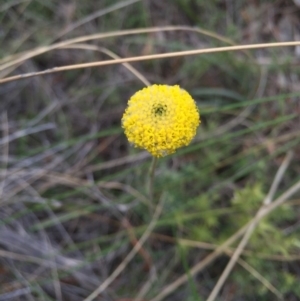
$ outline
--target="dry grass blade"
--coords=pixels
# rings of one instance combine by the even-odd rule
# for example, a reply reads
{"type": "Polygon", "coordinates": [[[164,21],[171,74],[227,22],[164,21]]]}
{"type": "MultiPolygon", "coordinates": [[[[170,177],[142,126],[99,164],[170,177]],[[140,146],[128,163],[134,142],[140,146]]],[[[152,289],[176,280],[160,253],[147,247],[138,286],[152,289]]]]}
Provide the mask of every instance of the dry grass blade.
{"type": "Polygon", "coordinates": [[[300,45],[300,41],[293,41],[289,42],[271,43],[254,44],[234,46],[218,47],[203,49],[198,49],[185,51],[171,52],[160,54],[147,55],[124,58],[113,60],[99,61],[87,63],[78,64],[56,67],[42,71],[26,73],[18,75],[5,78],[0,80],[0,84],[13,81],[32,77],[42,75],[71,70],[88,68],[104,66],[116,64],[135,62],[158,59],[186,56],[223,52],[238,51],[254,49],[270,48],[281,47],[287,47],[296,46],[300,45]]]}
{"type": "MultiPolygon", "coordinates": [[[[104,53],[112,58],[116,59],[120,59],[120,57],[110,50],[103,47],[98,47],[94,45],[82,44],[77,44],[73,45],[61,47],[63,49],[83,49],[97,51],[104,53]]],[[[127,63],[121,64],[126,68],[134,75],[143,83],[147,86],[151,85],[150,84],[150,82],[135,68],[129,64],[127,63]]]]}
{"type": "Polygon", "coordinates": [[[279,300],[284,300],[283,297],[283,296],[271,283],[256,270],[252,267],[246,262],[240,258],[239,257],[238,262],[239,264],[256,278],[269,290],[276,295],[279,300]]]}
{"type": "Polygon", "coordinates": [[[266,198],[265,199],[263,204],[265,205],[269,205],[272,201],[280,183],[292,159],[293,155],[293,153],[291,152],[289,152],[283,161],[281,165],[276,174],[273,182],[266,198]]]}
{"type": "Polygon", "coordinates": [[[63,47],[79,43],[95,40],[128,35],[134,35],[139,34],[160,32],[175,31],[186,31],[199,33],[216,39],[232,45],[236,44],[229,39],[215,33],[205,30],[198,28],[194,28],[187,26],[167,26],[165,27],[157,27],[138,29],[116,31],[112,32],[97,34],[89,35],[71,39],[66,41],[56,43],[48,46],[44,46],[33,49],[24,53],[8,56],[0,60],[0,64],[4,64],[0,67],[0,71],[15,65],[22,63],[28,59],[32,58],[41,54],[63,47]]]}
{"type": "MultiPolygon", "coordinates": [[[[173,236],[168,236],[163,234],[153,233],[151,236],[161,241],[167,242],[170,243],[176,243],[180,244],[184,246],[190,247],[207,250],[213,250],[217,249],[220,245],[217,245],[205,242],[189,240],[190,239],[177,238],[171,237],[173,236]]],[[[300,259],[300,255],[286,255],[288,256],[280,255],[274,255],[268,254],[258,253],[248,250],[243,250],[243,255],[246,256],[264,259],[274,261],[280,261],[284,262],[293,261],[299,261],[300,259]]],[[[231,257],[234,252],[237,249],[233,248],[227,248],[225,253],[231,257]]]]}

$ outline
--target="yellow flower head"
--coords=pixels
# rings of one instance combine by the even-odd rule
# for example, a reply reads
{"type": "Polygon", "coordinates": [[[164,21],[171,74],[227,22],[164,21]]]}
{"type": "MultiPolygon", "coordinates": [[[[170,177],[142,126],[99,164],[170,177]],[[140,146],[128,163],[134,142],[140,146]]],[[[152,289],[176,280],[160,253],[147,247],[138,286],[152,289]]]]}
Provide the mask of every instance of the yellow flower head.
{"type": "Polygon", "coordinates": [[[143,148],[150,152],[154,157],[161,157],[175,152],[177,148],[188,145],[196,134],[196,130],[200,122],[200,118],[198,110],[194,101],[189,94],[178,86],[158,85],[152,85],[137,92],[130,98],[127,108],[122,118],[122,126],[129,141],[137,147],[143,148]]]}

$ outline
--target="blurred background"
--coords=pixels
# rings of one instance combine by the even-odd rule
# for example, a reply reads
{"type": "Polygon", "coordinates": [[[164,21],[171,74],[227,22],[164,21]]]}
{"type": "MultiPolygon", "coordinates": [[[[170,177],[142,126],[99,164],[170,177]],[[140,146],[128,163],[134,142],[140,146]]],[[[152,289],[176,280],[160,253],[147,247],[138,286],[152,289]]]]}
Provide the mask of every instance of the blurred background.
{"type": "MultiPolygon", "coordinates": [[[[203,301],[207,299],[235,250],[238,240],[196,273],[190,271],[253,218],[267,196],[277,171],[285,161],[289,163],[275,192],[274,199],[300,180],[300,122],[299,47],[276,48],[186,56],[136,62],[129,65],[118,64],[53,73],[0,84],[0,300],[40,300],[77,301],[85,299],[104,283],[120,264],[125,268],[93,300],[132,301],[137,297],[141,300],[203,301]],[[146,190],[147,175],[151,160],[149,154],[130,145],[124,136],[120,121],[128,100],[135,92],[145,86],[145,79],[151,83],[178,84],[193,96],[200,111],[202,123],[191,145],[159,160],[155,175],[154,204],[149,203],[146,190]],[[156,225],[147,235],[147,241],[128,264],[124,260],[137,243],[151,222],[156,225]],[[165,288],[185,274],[186,280],[180,285],[174,285],[168,295],[159,297],[165,288]],[[162,210],[159,216],[153,216],[154,208],[160,202],[162,210]]],[[[300,36],[300,2],[295,0],[175,0],[87,1],[0,0],[0,78],[62,66],[127,57],[224,46],[258,43],[296,41],[300,36]]],[[[237,301],[252,300],[300,300],[300,201],[298,192],[259,223],[224,285],[217,300],[237,301]]]]}

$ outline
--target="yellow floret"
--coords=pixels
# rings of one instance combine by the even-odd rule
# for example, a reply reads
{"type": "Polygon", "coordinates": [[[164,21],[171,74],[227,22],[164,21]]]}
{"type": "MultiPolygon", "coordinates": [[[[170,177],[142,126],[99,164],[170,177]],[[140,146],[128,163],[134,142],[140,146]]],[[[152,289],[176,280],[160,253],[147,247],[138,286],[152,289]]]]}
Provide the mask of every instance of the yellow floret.
{"type": "Polygon", "coordinates": [[[126,109],[122,118],[122,126],[129,141],[137,147],[143,148],[150,152],[154,157],[159,157],[174,153],[177,148],[188,145],[196,134],[196,130],[200,122],[200,116],[196,105],[190,94],[178,86],[158,85],[152,85],[137,92],[130,98],[127,109],[126,109]]]}

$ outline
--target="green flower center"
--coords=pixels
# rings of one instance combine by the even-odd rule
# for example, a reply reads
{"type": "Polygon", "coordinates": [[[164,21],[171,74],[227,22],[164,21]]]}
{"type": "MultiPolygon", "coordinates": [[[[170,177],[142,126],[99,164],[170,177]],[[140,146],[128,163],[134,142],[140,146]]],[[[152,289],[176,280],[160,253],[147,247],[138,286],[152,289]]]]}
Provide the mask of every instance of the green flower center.
{"type": "Polygon", "coordinates": [[[164,105],[158,104],[160,105],[154,105],[152,109],[152,113],[153,113],[155,117],[160,116],[165,116],[167,112],[167,107],[168,106],[164,105]]]}

